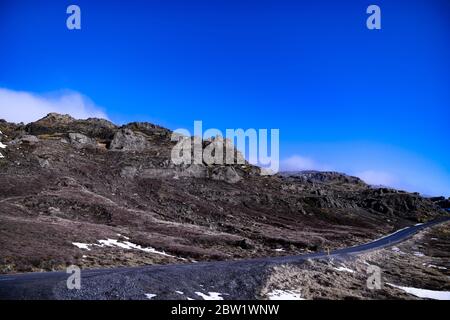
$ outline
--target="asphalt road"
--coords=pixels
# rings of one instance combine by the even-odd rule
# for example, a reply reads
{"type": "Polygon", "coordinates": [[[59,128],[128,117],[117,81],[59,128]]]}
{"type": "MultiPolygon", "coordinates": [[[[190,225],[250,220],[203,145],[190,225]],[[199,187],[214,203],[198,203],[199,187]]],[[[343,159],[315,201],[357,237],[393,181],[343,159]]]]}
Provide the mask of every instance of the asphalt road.
{"type": "Polygon", "coordinates": [[[81,289],[68,290],[66,282],[70,274],[58,272],[32,273],[0,276],[0,299],[121,299],[147,299],[149,293],[153,299],[203,299],[203,295],[213,292],[220,293],[224,299],[255,299],[257,290],[264,280],[264,276],[269,268],[275,265],[290,263],[302,263],[307,259],[321,259],[332,258],[345,260],[352,256],[394,245],[407,239],[419,231],[445,221],[450,221],[450,216],[438,220],[405,228],[394,233],[365,244],[333,251],[329,254],[325,252],[293,256],[277,257],[235,261],[212,262],[176,265],[156,265],[139,267],[90,270],[82,270],[81,275],[81,289]]]}

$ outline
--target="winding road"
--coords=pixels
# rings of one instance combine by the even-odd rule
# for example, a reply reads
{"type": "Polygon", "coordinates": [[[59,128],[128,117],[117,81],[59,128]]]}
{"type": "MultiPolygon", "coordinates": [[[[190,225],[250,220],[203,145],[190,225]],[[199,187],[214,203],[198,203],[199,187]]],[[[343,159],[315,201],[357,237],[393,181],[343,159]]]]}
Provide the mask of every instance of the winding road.
{"type": "Polygon", "coordinates": [[[257,290],[264,280],[264,276],[269,268],[277,265],[289,263],[301,263],[308,259],[324,259],[328,258],[343,259],[366,252],[381,249],[402,242],[421,230],[450,220],[448,216],[437,220],[404,228],[384,237],[365,244],[336,250],[329,253],[322,252],[302,255],[254,259],[248,260],[213,262],[171,265],[155,265],[139,267],[90,270],[82,270],[81,275],[81,289],[68,289],[66,283],[70,274],[63,272],[53,272],[7,275],[0,276],[0,300],[19,299],[135,299],[140,300],[149,298],[158,299],[202,299],[203,295],[208,295],[212,292],[220,293],[224,299],[255,299],[257,290]]]}

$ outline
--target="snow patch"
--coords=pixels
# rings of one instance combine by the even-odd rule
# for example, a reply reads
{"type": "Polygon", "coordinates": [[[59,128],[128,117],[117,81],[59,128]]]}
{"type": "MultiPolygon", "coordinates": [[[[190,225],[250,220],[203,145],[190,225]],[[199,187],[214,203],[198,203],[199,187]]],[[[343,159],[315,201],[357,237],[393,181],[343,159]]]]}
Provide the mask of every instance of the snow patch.
{"type": "MultiPolygon", "coordinates": [[[[134,249],[142,251],[149,253],[159,254],[160,255],[177,258],[177,257],[174,256],[166,253],[163,251],[159,251],[155,249],[150,247],[144,248],[142,246],[126,241],[127,242],[123,242],[127,245],[132,249],[134,249]]],[[[182,259],[181,257],[180,259],[182,259]]],[[[184,258],[183,260],[185,260],[184,258]]]]}
{"type": "Polygon", "coordinates": [[[386,283],[389,285],[395,288],[401,289],[402,290],[408,293],[421,298],[425,298],[439,300],[450,300],[450,291],[440,291],[424,289],[409,287],[400,286],[389,283],[386,283]]]}
{"type": "Polygon", "coordinates": [[[154,294],[145,294],[146,298],[150,300],[158,295],[154,294]]]}
{"type": "Polygon", "coordinates": [[[204,294],[201,292],[195,292],[195,294],[201,297],[205,300],[224,300],[223,297],[221,297],[222,294],[221,293],[213,292],[209,292],[208,294],[204,294]]]}
{"type": "Polygon", "coordinates": [[[72,244],[81,249],[90,250],[92,249],[89,248],[90,244],[83,243],[73,242],[72,244]]]}
{"type": "Polygon", "coordinates": [[[354,273],[355,271],[344,266],[339,266],[341,267],[334,267],[333,269],[340,272],[345,272],[354,273]]]}
{"type": "Polygon", "coordinates": [[[430,264],[426,267],[434,268],[442,270],[447,270],[447,268],[443,266],[439,266],[431,264],[430,264]]]}
{"type": "Polygon", "coordinates": [[[175,293],[182,295],[183,295],[185,294],[181,291],[175,291],[175,293]]]}
{"type": "Polygon", "coordinates": [[[127,240],[130,240],[130,238],[119,233],[117,233],[117,236],[121,237],[127,240]]]}
{"type": "Polygon", "coordinates": [[[130,249],[132,248],[128,245],[117,240],[113,239],[108,239],[104,240],[98,240],[99,243],[105,246],[112,247],[119,247],[125,249],[130,249]]]}
{"type": "Polygon", "coordinates": [[[92,246],[101,247],[117,247],[128,250],[137,250],[142,251],[147,253],[151,253],[165,256],[170,257],[177,258],[182,260],[186,260],[186,259],[168,254],[163,251],[159,251],[151,247],[143,247],[137,244],[127,241],[122,242],[118,240],[114,239],[97,240],[101,244],[95,244],[79,243],[77,242],[71,243],[81,249],[90,250],[92,246]]]}
{"type": "MultiPolygon", "coordinates": [[[[6,147],[7,146],[0,141],[0,147],[1,149],[5,149],[6,147]]],[[[3,154],[1,152],[0,154],[0,158],[4,158],[3,154]]]]}
{"type": "MultiPolygon", "coordinates": [[[[0,141],[0,147],[1,149],[5,149],[6,147],[7,146],[0,141]]],[[[3,155],[3,154],[0,153],[0,159],[5,157],[3,155]]],[[[0,130],[0,134],[3,135],[5,135],[1,132],[0,130]]]]}
{"type": "Polygon", "coordinates": [[[288,290],[277,290],[279,289],[271,291],[267,295],[267,296],[269,300],[306,300],[302,298],[300,293],[294,291],[288,290]]]}
{"type": "Polygon", "coordinates": [[[413,255],[419,257],[424,257],[425,255],[423,253],[419,252],[414,252],[413,255]]]}

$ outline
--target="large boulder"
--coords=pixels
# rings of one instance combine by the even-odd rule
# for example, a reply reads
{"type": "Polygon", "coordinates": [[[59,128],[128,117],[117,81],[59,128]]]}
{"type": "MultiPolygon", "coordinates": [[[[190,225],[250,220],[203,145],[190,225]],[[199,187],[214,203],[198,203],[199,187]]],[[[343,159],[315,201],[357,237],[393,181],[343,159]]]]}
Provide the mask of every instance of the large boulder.
{"type": "Polygon", "coordinates": [[[142,151],[149,148],[149,143],[145,135],[139,132],[135,132],[128,128],[124,128],[117,131],[114,136],[110,144],[109,149],[115,151],[142,151]]]}
{"type": "Polygon", "coordinates": [[[222,166],[220,167],[214,167],[210,168],[210,178],[214,180],[223,181],[227,182],[228,183],[236,183],[240,181],[241,180],[241,176],[237,173],[235,168],[232,166],[222,166]]]}
{"type": "Polygon", "coordinates": [[[11,145],[18,144],[22,144],[33,145],[39,142],[40,140],[39,138],[33,135],[23,134],[18,137],[10,142],[11,145]]]}
{"type": "Polygon", "coordinates": [[[84,148],[88,147],[95,148],[97,143],[96,144],[96,140],[85,135],[80,133],[69,133],[68,136],[70,143],[74,145],[75,147],[80,148],[84,148]]]}

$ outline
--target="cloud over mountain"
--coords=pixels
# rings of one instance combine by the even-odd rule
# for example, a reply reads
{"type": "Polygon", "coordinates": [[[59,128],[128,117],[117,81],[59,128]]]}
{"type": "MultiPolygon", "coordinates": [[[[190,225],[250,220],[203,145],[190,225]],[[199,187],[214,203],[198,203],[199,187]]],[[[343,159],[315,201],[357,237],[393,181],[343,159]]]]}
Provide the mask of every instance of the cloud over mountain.
{"type": "Polygon", "coordinates": [[[29,92],[12,90],[4,88],[0,88],[0,117],[11,122],[21,122],[28,123],[41,118],[47,114],[53,112],[64,114],[69,114],[75,118],[81,119],[90,117],[107,118],[106,114],[86,96],[74,91],[64,91],[48,94],[37,94],[29,92]]]}

